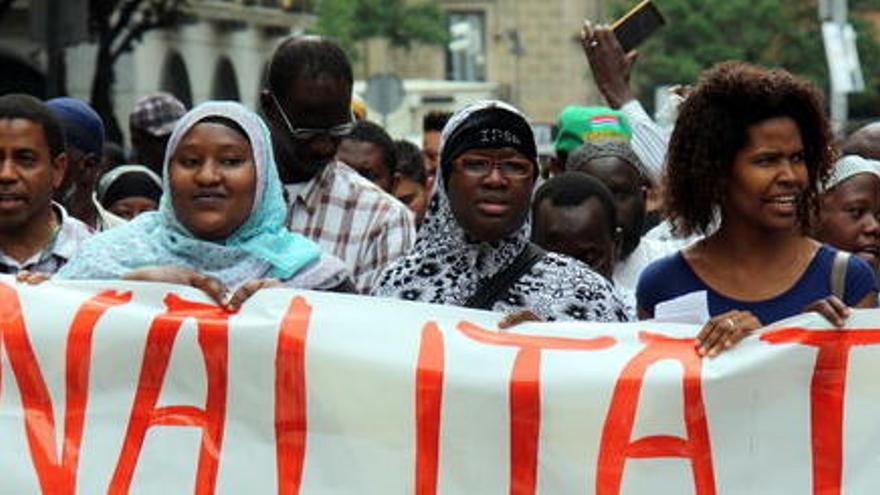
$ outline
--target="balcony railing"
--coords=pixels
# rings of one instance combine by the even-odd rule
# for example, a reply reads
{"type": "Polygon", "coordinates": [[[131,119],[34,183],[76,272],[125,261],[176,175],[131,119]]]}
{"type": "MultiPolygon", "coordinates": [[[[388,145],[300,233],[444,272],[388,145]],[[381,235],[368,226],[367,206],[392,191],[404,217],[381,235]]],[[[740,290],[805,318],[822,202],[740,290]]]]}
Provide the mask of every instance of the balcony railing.
{"type": "Polygon", "coordinates": [[[225,0],[226,2],[239,4],[247,6],[255,6],[269,8],[276,8],[291,12],[311,13],[314,9],[316,0],[225,0]]]}
{"type": "Polygon", "coordinates": [[[314,9],[314,0],[188,0],[186,10],[198,18],[243,25],[248,24],[272,28],[288,28],[303,27],[310,22],[314,9]]]}

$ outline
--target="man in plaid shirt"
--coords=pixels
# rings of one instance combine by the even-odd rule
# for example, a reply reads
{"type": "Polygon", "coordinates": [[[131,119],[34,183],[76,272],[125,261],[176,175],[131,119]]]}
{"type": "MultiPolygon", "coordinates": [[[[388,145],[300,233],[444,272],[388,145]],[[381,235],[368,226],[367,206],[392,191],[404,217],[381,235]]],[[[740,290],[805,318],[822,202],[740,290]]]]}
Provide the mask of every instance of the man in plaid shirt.
{"type": "Polygon", "coordinates": [[[353,125],[350,107],[353,77],[349,60],[338,45],[321,37],[299,37],[289,39],[282,43],[273,56],[268,73],[268,87],[261,96],[261,104],[270,128],[280,175],[285,183],[289,208],[288,227],[319,243],[325,251],[342,259],[351,269],[358,292],[368,292],[384,267],[411,247],[415,239],[414,221],[409,209],[343,163],[334,158],[341,139],[351,131],[353,125]]]}

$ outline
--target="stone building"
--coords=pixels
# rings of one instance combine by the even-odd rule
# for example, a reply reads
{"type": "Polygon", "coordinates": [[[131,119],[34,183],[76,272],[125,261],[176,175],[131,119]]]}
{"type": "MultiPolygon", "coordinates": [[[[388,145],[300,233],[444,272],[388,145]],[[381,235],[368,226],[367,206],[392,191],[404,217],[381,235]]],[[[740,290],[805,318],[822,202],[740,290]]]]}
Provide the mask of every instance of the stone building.
{"type": "MultiPolygon", "coordinates": [[[[393,135],[418,139],[422,114],[433,109],[453,110],[472,100],[492,96],[507,100],[522,108],[538,124],[550,124],[559,110],[567,104],[598,102],[577,37],[583,18],[601,19],[600,0],[434,0],[447,12],[451,41],[448,46],[416,46],[409,50],[389,48],[381,39],[366,44],[366,63],[356,63],[356,75],[360,80],[379,73],[398,73],[408,93],[403,107],[385,119],[393,135]]],[[[237,99],[255,108],[266,62],[279,38],[304,31],[314,24],[313,0],[188,0],[185,22],[174,28],[148,32],[132,53],[122,56],[116,67],[115,101],[118,118],[124,129],[128,114],[138,96],[157,90],[171,91],[189,105],[213,98],[237,99]]],[[[29,0],[16,0],[11,11],[0,22],[0,71],[7,75],[14,69],[19,78],[38,80],[45,73],[46,57],[39,42],[32,40],[27,29],[29,0]]],[[[72,96],[89,99],[95,56],[95,45],[83,43],[67,48],[67,89],[72,96]]],[[[355,90],[363,94],[364,83],[360,81],[355,90]]],[[[383,120],[374,112],[370,118],[383,120]]]]}
{"type": "MultiPolygon", "coordinates": [[[[315,21],[311,13],[302,11],[303,1],[279,0],[188,0],[182,23],[174,28],[149,31],[131,53],[122,56],[117,63],[114,95],[117,118],[124,129],[127,125],[128,115],[138,97],[159,90],[171,92],[189,106],[210,99],[235,99],[255,109],[266,63],[279,40],[293,33],[300,32],[315,21]]],[[[45,82],[41,82],[47,62],[41,44],[33,40],[28,28],[31,2],[18,0],[0,22],[0,71],[5,77],[13,73],[26,75],[33,80],[31,93],[45,92],[45,82]]],[[[86,42],[70,46],[66,51],[67,89],[70,95],[85,100],[89,99],[94,69],[96,48],[94,44],[86,42]]],[[[0,92],[9,91],[0,82],[0,92]]]]}
{"type": "Polygon", "coordinates": [[[368,58],[371,67],[360,68],[360,72],[396,72],[404,79],[420,79],[495,83],[497,95],[523,109],[537,123],[551,123],[563,106],[570,104],[599,103],[578,38],[584,18],[601,19],[603,14],[600,0],[438,0],[448,15],[451,39],[448,47],[422,46],[409,50],[399,49],[391,50],[381,41],[370,44],[368,58]]]}

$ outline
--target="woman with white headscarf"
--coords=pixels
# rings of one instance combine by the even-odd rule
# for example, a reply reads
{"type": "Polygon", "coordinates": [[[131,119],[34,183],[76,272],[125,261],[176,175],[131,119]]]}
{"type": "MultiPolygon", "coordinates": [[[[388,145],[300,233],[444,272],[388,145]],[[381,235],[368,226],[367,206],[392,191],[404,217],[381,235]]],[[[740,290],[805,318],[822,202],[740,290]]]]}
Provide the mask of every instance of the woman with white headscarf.
{"type": "Polygon", "coordinates": [[[413,248],[384,271],[373,295],[515,313],[529,311],[547,320],[628,321],[628,310],[611,285],[586,265],[570,257],[542,251],[529,242],[530,226],[528,218],[532,191],[537,175],[537,152],[532,130],[523,115],[513,107],[498,101],[484,101],[464,108],[453,116],[443,130],[436,191],[413,248]]]}

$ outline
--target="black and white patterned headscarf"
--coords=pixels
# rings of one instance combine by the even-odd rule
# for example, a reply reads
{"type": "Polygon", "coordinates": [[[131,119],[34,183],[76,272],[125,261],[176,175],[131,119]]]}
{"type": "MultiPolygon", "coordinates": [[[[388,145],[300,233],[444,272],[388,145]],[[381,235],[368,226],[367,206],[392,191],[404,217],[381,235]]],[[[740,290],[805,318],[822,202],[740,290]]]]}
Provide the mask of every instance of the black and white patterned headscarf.
{"type": "MultiPolygon", "coordinates": [[[[443,153],[450,139],[477,114],[485,110],[503,110],[509,122],[527,123],[524,116],[514,107],[499,101],[490,100],[473,104],[455,113],[442,131],[440,144],[442,161],[437,173],[435,192],[414,246],[385,270],[373,291],[373,295],[417,301],[461,306],[477,289],[480,283],[505,269],[527,246],[531,227],[528,220],[517,230],[505,238],[493,243],[477,242],[469,238],[454,216],[447,195],[443,170],[460,154],[443,153]]],[[[549,320],[628,321],[630,312],[611,284],[584,264],[572,258],[554,253],[548,254],[515,283],[505,296],[494,304],[493,310],[507,313],[523,310],[530,310],[549,320]]],[[[527,137],[534,143],[534,136],[529,132],[527,137]]]]}

